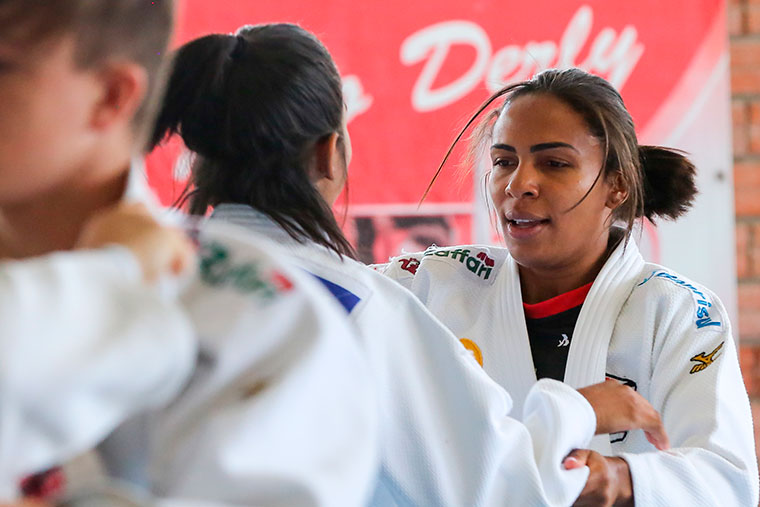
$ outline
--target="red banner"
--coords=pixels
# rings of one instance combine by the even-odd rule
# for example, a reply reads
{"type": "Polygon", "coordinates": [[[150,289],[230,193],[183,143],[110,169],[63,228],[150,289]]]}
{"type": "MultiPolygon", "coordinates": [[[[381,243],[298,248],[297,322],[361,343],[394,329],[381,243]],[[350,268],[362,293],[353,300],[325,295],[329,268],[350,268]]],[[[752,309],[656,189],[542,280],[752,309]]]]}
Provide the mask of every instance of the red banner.
{"type": "MultiPolygon", "coordinates": [[[[522,80],[545,68],[577,66],[604,77],[621,91],[644,142],[663,142],[678,128],[725,50],[724,6],[722,0],[644,0],[633,2],[536,0],[532,2],[474,1],[325,0],[320,2],[281,0],[274,2],[185,0],[181,2],[177,45],[209,32],[228,33],[247,23],[295,22],[318,35],[332,53],[343,77],[355,157],[349,170],[350,216],[360,218],[346,229],[366,261],[380,260],[402,248],[414,249],[432,241],[438,244],[490,240],[486,215],[477,204],[476,177],[458,173],[456,155],[420,209],[416,205],[440,161],[460,127],[483,100],[506,83],[522,80]]],[[[173,201],[187,174],[187,157],[181,157],[181,148],[176,142],[150,156],[148,162],[149,179],[165,204],[173,201]]],[[[659,243],[652,240],[653,257],[659,258],[659,243]]]]}

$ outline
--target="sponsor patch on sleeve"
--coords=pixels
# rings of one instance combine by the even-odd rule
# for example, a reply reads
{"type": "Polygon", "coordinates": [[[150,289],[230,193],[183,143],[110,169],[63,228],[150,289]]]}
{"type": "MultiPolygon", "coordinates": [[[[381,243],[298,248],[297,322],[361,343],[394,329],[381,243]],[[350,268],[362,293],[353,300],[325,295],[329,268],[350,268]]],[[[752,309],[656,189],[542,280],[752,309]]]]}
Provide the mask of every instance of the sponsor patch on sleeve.
{"type": "MultiPolygon", "coordinates": [[[[447,247],[443,248],[435,247],[431,247],[426,250],[423,255],[423,260],[427,259],[436,260],[446,260],[451,264],[459,264],[464,269],[470,273],[472,277],[491,283],[496,277],[496,271],[503,262],[503,258],[498,261],[487,248],[471,246],[464,246],[460,247],[447,247]]],[[[416,265],[412,269],[416,269],[416,265]]]]}
{"type": "Polygon", "coordinates": [[[712,350],[709,354],[705,351],[703,351],[689,359],[694,363],[691,368],[690,374],[698,373],[705,370],[709,366],[715,362],[721,354],[720,352],[725,342],[721,342],[716,348],[712,350]]]}
{"type": "Polygon", "coordinates": [[[639,287],[647,283],[653,279],[664,279],[690,292],[695,302],[694,317],[694,324],[697,329],[709,328],[718,329],[722,329],[722,322],[718,319],[719,315],[717,310],[713,309],[713,304],[710,298],[706,295],[704,290],[664,270],[655,270],[646,278],[638,284],[639,287]]]}
{"type": "Polygon", "coordinates": [[[263,300],[268,301],[275,299],[279,295],[289,291],[295,286],[288,276],[280,271],[254,259],[234,260],[228,247],[219,242],[211,241],[200,243],[200,278],[206,284],[213,287],[232,289],[245,294],[255,295],[263,300]]]}

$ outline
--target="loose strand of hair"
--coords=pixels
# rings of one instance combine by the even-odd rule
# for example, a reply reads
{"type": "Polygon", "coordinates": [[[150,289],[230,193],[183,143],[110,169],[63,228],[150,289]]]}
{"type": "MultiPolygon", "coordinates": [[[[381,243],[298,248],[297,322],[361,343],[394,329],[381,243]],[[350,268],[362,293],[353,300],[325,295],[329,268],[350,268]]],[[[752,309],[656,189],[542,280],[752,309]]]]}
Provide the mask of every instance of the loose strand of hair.
{"type": "Polygon", "coordinates": [[[470,127],[485,110],[498,98],[523,85],[523,83],[519,83],[502,88],[490,96],[478,109],[475,114],[473,114],[454,140],[438,167],[422,196],[418,204],[418,209],[427,197],[434,184],[437,180],[444,166],[450,157],[453,151],[458,143],[470,127]]]}

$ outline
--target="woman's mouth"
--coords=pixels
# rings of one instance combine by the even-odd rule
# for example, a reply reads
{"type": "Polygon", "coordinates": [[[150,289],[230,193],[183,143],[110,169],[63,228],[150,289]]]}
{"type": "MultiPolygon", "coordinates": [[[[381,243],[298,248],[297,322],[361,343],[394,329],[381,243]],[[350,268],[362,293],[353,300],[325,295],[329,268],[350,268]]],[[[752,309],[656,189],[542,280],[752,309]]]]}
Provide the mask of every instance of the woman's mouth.
{"type": "Polygon", "coordinates": [[[515,239],[527,239],[532,237],[537,234],[549,224],[550,220],[541,218],[531,217],[529,218],[525,217],[519,218],[515,217],[513,218],[506,218],[506,231],[509,236],[515,239]]]}

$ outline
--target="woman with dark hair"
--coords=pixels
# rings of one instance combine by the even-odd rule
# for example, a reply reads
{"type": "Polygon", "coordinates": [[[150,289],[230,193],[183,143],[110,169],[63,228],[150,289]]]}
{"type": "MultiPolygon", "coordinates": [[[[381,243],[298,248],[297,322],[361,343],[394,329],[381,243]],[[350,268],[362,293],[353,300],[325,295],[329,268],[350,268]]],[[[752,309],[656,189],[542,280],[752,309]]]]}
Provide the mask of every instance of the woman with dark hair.
{"type": "Polygon", "coordinates": [[[280,243],[284,257],[291,258],[321,281],[345,308],[369,363],[379,397],[382,465],[372,503],[380,505],[567,505],[575,499],[586,481],[586,470],[564,470],[560,462],[573,448],[586,446],[594,430],[594,408],[598,433],[645,427],[662,448],[668,445],[657,414],[632,389],[608,383],[589,387],[582,394],[554,380],[541,381],[527,396],[525,425],[507,417],[511,404],[508,394],[488,378],[445,327],[432,317],[414,296],[390,280],[353,260],[354,254],[332,215],[331,207],[345,183],[352,148],[346,130],[340,75],[327,50],[311,33],[291,24],[244,27],[235,35],[210,35],[190,42],[178,50],[160,118],[153,139],[156,144],[168,133],[178,132],[195,157],[190,190],[185,196],[192,213],[204,215],[210,206],[215,207],[211,220],[224,220],[238,224],[280,243]]]}
{"type": "Polygon", "coordinates": [[[578,452],[568,466],[585,464],[609,481],[589,481],[580,500],[603,499],[603,504],[636,502],[641,505],[757,505],[758,479],[750,409],[725,308],[712,292],[667,269],[644,261],[631,237],[637,219],[676,218],[688,210],[696,193],[694,165],[677,150],[638,144],[632,119],[618,93],[608,82],[577,69],[544,71],[531,80],[504,88],[485,103],[456,140],[496,98],[506,97],[502,105],[487,115],[474,135],[474,153],[487,146],[492,167],[487,182],[491,202],[507,247],[470,246],[436,249],[390,261],[384,271],[411,289],[458,337],[466,337],[490,376],[509,389],[518,406],[537,379],[553,378],[578,388],[610,378],[633,387],[661,412],[674,449],[659,453],[638,431],[596,437],[591,450],[578,452]],[[416,275],[403,267],[416,262],[416,275]]]}

